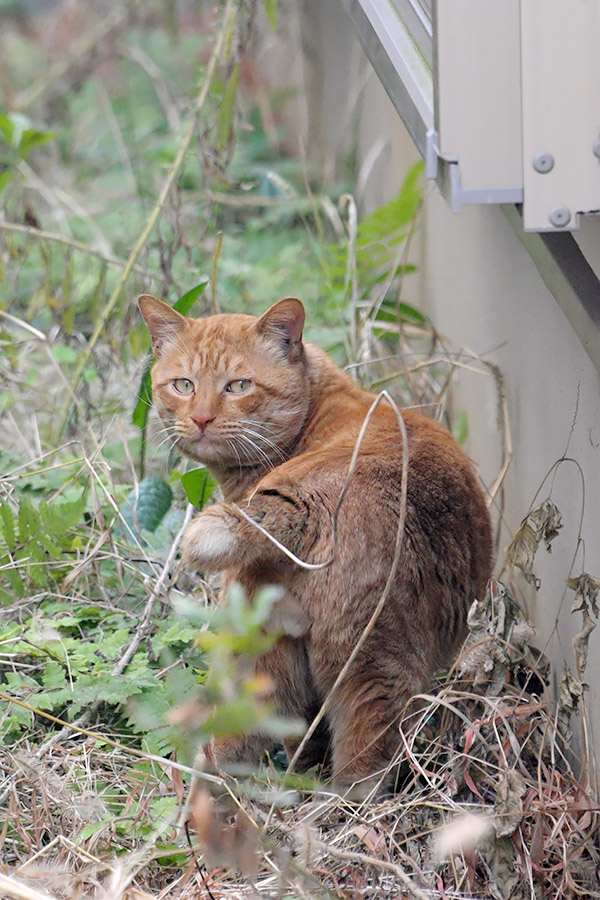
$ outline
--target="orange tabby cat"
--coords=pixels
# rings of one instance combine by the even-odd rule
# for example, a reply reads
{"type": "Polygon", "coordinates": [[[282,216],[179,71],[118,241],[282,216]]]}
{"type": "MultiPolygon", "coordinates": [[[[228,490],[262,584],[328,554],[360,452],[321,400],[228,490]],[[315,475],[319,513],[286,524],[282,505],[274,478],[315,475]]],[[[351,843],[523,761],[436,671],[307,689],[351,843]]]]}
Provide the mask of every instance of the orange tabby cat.
{"type": "MultiPolygon", "coordinates": [[[[357,437],[374,397],[357,386],[316,347],[302,342],[304,308],[296,298],[279,301],[260,318],[244,315],[217,315],[197,320],[184,317],[158,299],[144,294],[138,303],[151,335],[156,362],[152,371],[153,396],[159,414],[184,452],[205,465],[222,486],[225,502],[205,508],[188,527],[183,544],[184,561],[201,570],[223,570],[226,582],[241,581],[249,595],[263,584],[281,584],[299,612],[290,627],[259,665],[272,678],[279,714],[311,721],[361,636],[381,596],[393,563],[400,511],[403,443],[395,411],[382,402],[376,409],[361,446],[357,466],[339,512],[337,549],[332,563],[322,570],[306,570],[290,559],[244,516],[240,509],[304,562],[319,563],[331,557],[334,509],[345,482],[357,437]]],[[[406,519],[399,566],[392,590],[372,630],[331,699],[326,719],[334,782],[341,789],[354,785],[354,796],[365,795],[388,764],[399,744],[398,723],[408,698],[427,687],[433,673],[451,657],[465,636],[467,610],[475,598],[482,598],[490,571],[491,544],[489,519],[483,496],[469,461],[444,427],[410,410],[403,411],[409,453],[406,519]]],[[[218,764],[258,758],[269,739],[254,735],[218,741],[214,748],[218,764]]],[[[307,766],[323,753],[322,734],[316,734],[301,760],[307,766]]]]}

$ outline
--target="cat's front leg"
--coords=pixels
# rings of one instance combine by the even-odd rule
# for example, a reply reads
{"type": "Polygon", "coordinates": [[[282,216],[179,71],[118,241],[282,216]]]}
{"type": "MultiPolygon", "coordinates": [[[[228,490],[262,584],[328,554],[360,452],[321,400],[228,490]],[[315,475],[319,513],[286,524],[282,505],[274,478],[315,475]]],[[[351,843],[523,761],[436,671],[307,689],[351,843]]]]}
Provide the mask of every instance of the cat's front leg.
{"type": "Polygon", "coordinates": [[[229,510],[225,504],[217,504],[201,512],[190,524],[187,528],[182,541],[182,557],[185,564],[201,570],[221,570],[238,562],[236,550],[238,542],[237,529],[240,521],[229,510]]]}
{"type": "Polygon", "coordinates": [[[217,504],[202,511],[187,528],[182,544],[183,562],[202,570],[219,570],[234,566],[252,565],[259,561],[264,564],[284,562],[285,555],[277,544],[282,545],[297,555],[304,556],[317,543],[322,517],[309,515],[310,502],[295,489],[268,486],[258,492],[244,505],[243,510],[227,503],[217,504]]]}

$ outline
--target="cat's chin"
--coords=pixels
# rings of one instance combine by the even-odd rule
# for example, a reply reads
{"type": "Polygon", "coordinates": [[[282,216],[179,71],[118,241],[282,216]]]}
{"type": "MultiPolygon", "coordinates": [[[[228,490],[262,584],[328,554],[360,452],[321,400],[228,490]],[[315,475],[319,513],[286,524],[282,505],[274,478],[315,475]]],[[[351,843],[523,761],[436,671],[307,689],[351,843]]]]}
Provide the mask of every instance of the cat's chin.
{"type": "MultiPolygon", "coordinates": [[[[219,440],[205,434],[194,438],[189,438],[181,442],[181,447],[188,456],[201,463],[208,465],[215,465],[228,467],[230,463],[230,452],[227,447],[219,440]]],[[[231,460],[232,464],[236,460],[231,460]]]]}

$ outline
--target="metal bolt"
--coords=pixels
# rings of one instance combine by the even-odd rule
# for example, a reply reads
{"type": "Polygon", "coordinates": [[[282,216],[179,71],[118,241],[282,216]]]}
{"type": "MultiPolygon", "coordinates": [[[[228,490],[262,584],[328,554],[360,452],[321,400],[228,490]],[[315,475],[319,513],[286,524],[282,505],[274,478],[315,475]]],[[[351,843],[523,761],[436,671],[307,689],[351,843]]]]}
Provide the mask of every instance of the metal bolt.
{"type": "Polygon", "coordinates": [[[554,166],[554,157],[549,152],[543,152],[537,154],[533,159],[532,164],[535,171],[541,174],[545,174],[551,171],[554,166]]]}
{"type": "Polygon", "coordinates": [[[556,227],[565,227],[570,222],[571,216],[570,210],[564,206],[559,206],[552,208],[549,214],[549,222],[556,227]]]}
{"type": "Polygon", "coordinates": [[[600,139],[594,142],[592,149],[593,153],[596,157],[600,158],[600,139]]]}

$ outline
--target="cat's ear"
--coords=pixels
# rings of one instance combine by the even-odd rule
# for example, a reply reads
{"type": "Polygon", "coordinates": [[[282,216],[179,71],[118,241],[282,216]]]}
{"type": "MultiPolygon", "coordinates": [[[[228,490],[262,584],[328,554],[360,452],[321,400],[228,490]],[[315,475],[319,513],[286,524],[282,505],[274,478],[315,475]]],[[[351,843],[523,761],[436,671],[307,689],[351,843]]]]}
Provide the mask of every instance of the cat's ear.
{"type": "Polygon", "coordinates": [[[257,322],[257,330],[272,343],[276,343],[289,361],[296,361],[302,356],[302,334],[305,318],[305,313],[303,305],[297,298],[287,298],[280,301],[270,308],[257,322]]]}
{"type": "Polygon", "coordinates": [[[164,345],[173,339],[189,323],[186,318],[163,301],[149,294],[143,294],[138,299],[138,306],[151,335],[153,352],[155,356],[159,356],[164,345]]]}

